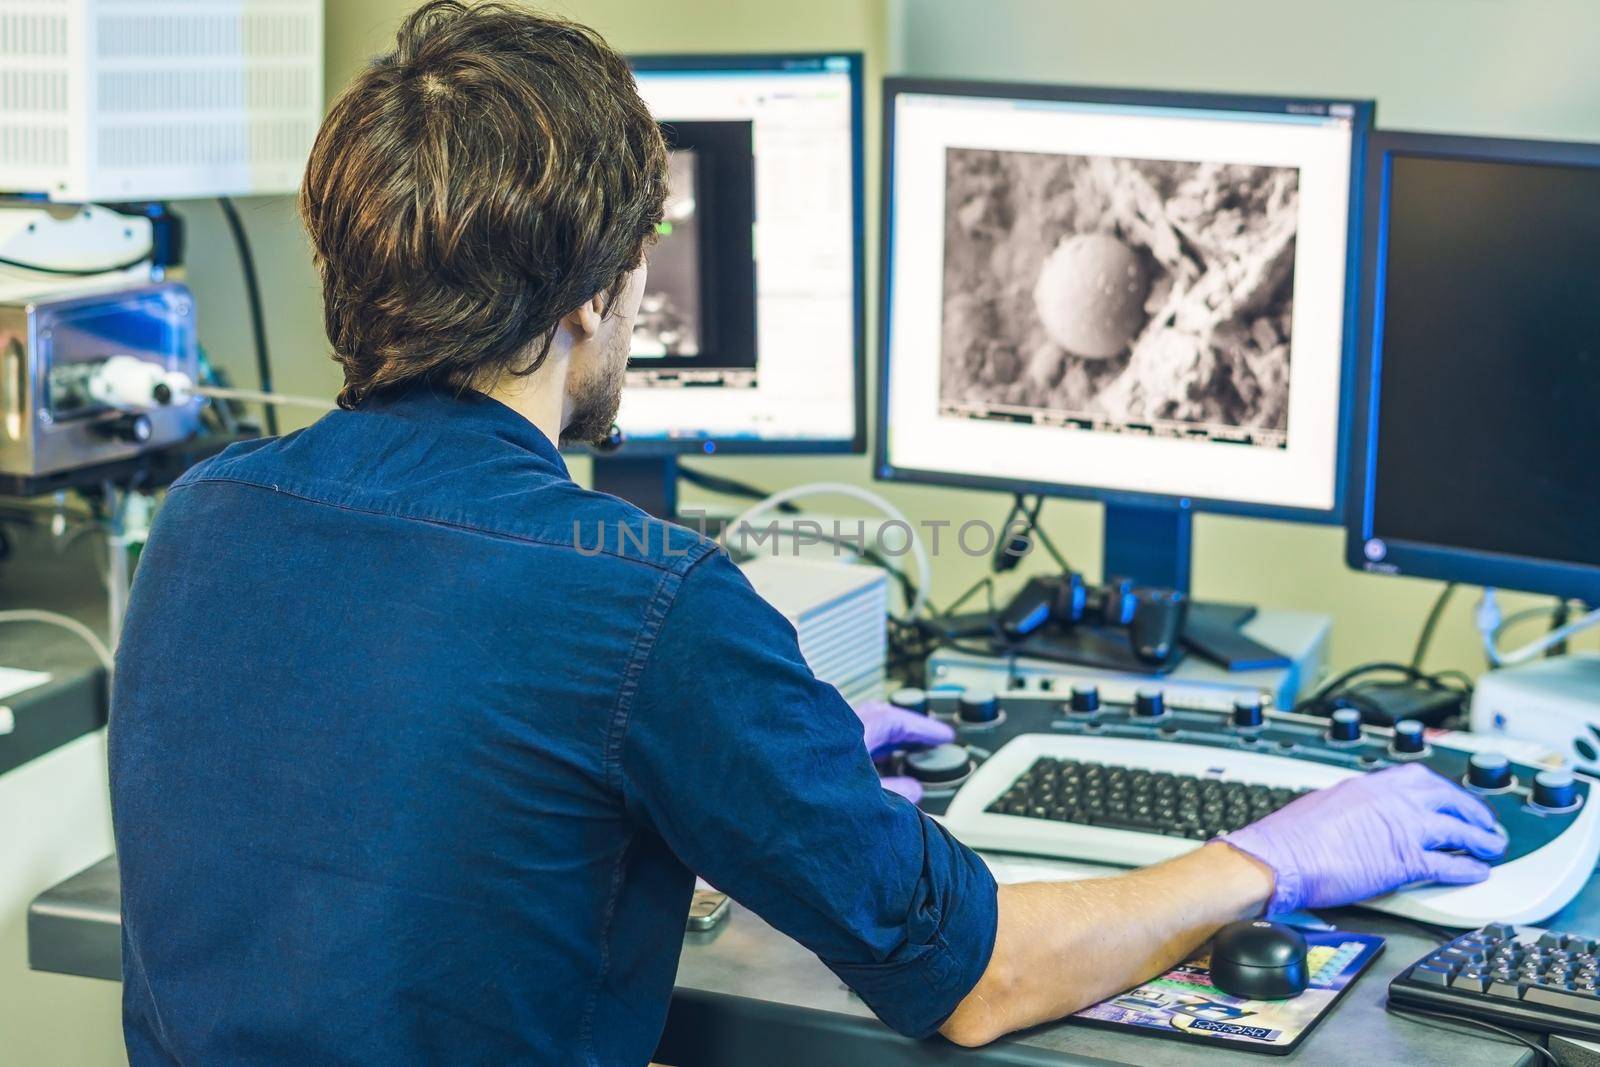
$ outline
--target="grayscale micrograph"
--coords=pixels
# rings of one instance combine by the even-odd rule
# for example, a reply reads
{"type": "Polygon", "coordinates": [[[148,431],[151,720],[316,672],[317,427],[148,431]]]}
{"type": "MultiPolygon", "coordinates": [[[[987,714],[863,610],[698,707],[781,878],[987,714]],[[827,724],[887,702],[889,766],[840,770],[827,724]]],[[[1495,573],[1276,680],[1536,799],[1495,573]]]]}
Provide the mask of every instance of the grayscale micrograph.
{"type": "Polygon", "coordinates": [[[945,251],[940,395],[942,411],[955,416],[1077,422],[1100,429],[1215,437],[1272,447],[1286,445],[1299,182],[1297,168],[952,148],[947,150],[945,251]]]}

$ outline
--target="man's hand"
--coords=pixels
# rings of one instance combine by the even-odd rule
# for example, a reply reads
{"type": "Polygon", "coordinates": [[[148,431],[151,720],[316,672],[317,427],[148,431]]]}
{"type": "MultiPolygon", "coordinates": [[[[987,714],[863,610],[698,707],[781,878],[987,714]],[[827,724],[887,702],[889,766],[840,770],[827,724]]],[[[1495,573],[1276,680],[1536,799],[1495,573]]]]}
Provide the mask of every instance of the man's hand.
{"type": "MultiPolygon", "coordinates": [[[[882,701],[873,700],[864,702],[853,709],[863,724],[866,748],[876,762],[900,748],[935,746],[953,741],[955,734],[950,726],[935,719],[899,708],[882,701]]],[[[882,786],[916,803],[922,797],[922,785],[909,777],[887,777],[882,780],[882,786]]]]}
{"type": "Polygon", "coordinates": [[[1000,887],[997,939],[984,975],[941,1028],[947,1038],[964,1045],[982,1044],[1011,1031],[1059,1018],[1156,975],[1182,961],[1226,922],[1263,913],[1355,903],[1416,882],[1469,883],[1488,877],[1486,860],[1502,853],[1507,842],[1488,809],[1476,798],[1426,768],[1413,764],[1351,779],[1297,800],[1262,820],[1170,862],[1114,878],[1056,884],[1040,883],[1000,887]]]}
{"type": "Polygon", "coordinates": [[[1503,854],[1509,841],[1488,808],[1477,798],[1420,764],[1410,764],[1345,780],[1336,786],[1311,793],[1222,840],[1273,869],[1276,885],[1268,910],[1275,913],[1356,903],[1412,883],[1468,884],[1482,881],[1490,874],[1487,861],[1503,854]]]}

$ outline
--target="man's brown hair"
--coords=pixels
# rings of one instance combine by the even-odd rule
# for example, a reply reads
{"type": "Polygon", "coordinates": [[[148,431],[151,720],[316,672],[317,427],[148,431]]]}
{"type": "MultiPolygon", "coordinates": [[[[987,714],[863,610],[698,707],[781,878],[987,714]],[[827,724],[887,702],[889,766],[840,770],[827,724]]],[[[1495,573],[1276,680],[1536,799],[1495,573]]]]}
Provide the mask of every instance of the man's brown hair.
{"type": "Polygon", "coordinates": [[[591,29],[500,2],[469,6],[456,0],[432,0],[404,21],[394,51],[375,60],[335,101],[315,141],[299,202],[322,280],[327,334],[345,374],[339,405],[352,408],[374,391],[426,378],[457,389],[535,370],[547,356],[560,319],[600,292],[614,302],[661,217],[667,190],[666,148],[625,61],[591,29]]]}

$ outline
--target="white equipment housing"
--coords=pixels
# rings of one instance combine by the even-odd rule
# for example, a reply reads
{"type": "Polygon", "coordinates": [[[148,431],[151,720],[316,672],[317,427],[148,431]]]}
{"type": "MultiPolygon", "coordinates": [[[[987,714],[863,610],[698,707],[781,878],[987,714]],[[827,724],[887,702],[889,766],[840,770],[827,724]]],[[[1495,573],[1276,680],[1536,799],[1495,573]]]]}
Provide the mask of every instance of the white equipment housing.
{"type": "Polygon", "coordinates": [[[1593,777],[1600,777],[1600,654],[1577,653],[1494,670],[1482,676],[1475,687],[1471,709],[1471,726],[1474,733],[1534,741],[1563,756],[1575,769],[1593,777]]]}
{"type": "Polygon", "coordinates": [[[796,630],[802,654],[816,677],[834,686],[851,703],[882,696],[885,684],[887,645],[888,582],[884,570],[867,565],[762,556],[740,566],[758,593],[789,620],[796,630]]]}
{"type": "Polygon", "coordinates": [[[291,193],[297,186],[323,111],[323,0],[0,0],[0,192],[47,195],[52,200],[76,203],[291,193]]]}

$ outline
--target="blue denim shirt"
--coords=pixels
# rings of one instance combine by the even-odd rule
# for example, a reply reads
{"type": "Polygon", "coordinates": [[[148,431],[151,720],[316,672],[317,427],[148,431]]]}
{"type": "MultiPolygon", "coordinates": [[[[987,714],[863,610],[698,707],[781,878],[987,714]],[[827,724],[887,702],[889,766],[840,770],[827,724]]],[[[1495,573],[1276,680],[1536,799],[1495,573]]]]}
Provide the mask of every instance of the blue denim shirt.
{"type": "Polygon", "coordinates": [[[420,387],[326,418],[291,436],[234,447],[174,485],[138,568],[115,678],[111,732],[112,793],[122,876],[126,1036],[132,1064],[644,1064],[663,1028],[695,871],[814,951],[891,1026],[910,1035],[929,1035],[974,985],[992,953],[996,886],[981,862],[911,805],[879,787],[853,711],[806,668],[791,628],[709,541],[572,483],[557,449],[526,419],[477,393],[458,398],[420,387]]]}

